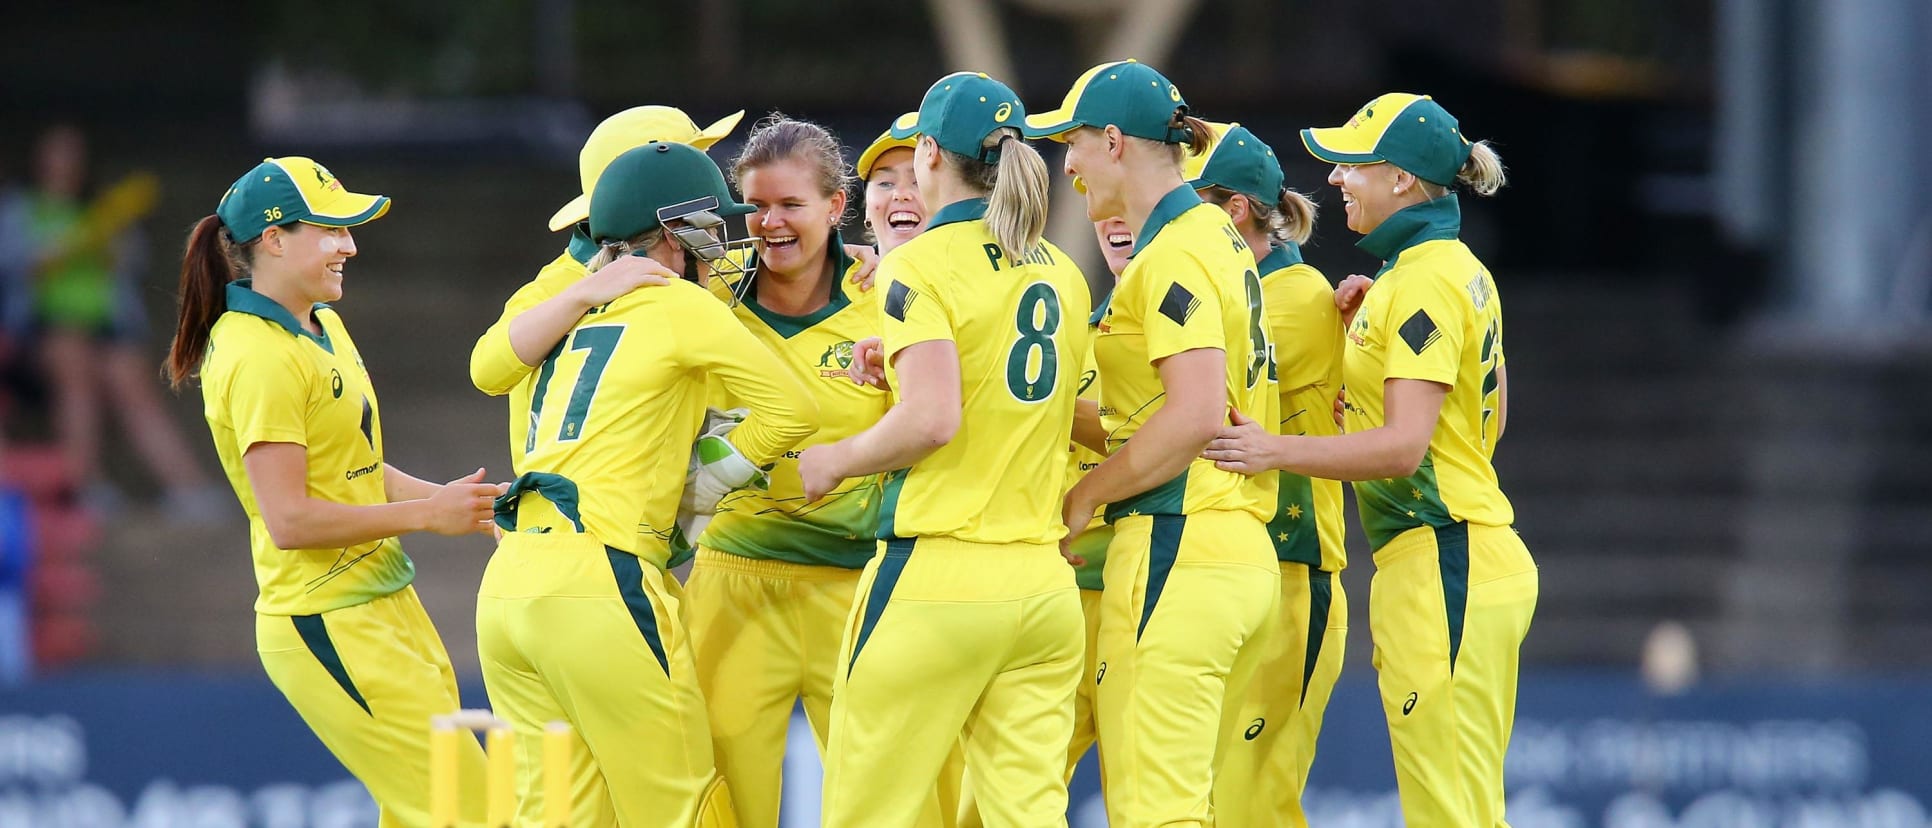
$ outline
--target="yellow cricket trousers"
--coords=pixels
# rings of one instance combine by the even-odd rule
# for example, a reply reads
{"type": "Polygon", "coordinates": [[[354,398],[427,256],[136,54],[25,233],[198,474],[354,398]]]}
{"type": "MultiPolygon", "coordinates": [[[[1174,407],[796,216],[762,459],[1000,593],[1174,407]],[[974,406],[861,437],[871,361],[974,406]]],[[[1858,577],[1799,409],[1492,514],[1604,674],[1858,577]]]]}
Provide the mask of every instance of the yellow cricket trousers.
{"type": "Polygon", "coordinates": [[[1529,552],[1512,528],[1460,523],[1441,528],[1425,527],[1406,531],[1374,553],[1376,569],[1370,592],[1370,626],[1381,697],[1390,732],[1399,791],[1406,823],[1413,828],[1505,826],[1503,765],[1514,717],[1520,646],[1528,630],[1538,595],[1538,572],[1529,552]]]}
{"type": "Polygon", "coordinates": [[[979,810],[986,826],[1034,828],[1064,824],[1067,799],[1063,768],[1073,729],[1074,700],[1083,662],[1080,602],[1072,571],[1051,544],[978,544],[946,538],[907,538],[888,541],[865,569],[848,626],[843,663],[834,692],[822,824],[842,828],[915,825],[949,752],[963,737],[979,810]]]}
{"type": "MultiPolygon", "coordinates": [[[[380,828],[418,828],[429,825],[429,718],[461,709],[456,680],[440,638],[412,586],[394,593],[357,605],[306,616],[257,615],[257,648],[267,674],[329,750],[366,786],[380,809],[380,828]]],[[[461,813],[465,824],[483,824],[484,755],[474,738],[463,740],[459,772],[464,783],[461,813]]]]}
{"type": "Polygon", "coordinates": [[[1280,563],[1281,585],[1280,621],[1242,708],[1241,728],[1215,778],[1214,809],[1218,828],[1268,828],[1272,826],[1307,827],[1300,800],[1314,757],[1325,710],[1341,670],[1348,627],[1347,604],[1340,577],[1298,562],[1280,563]]]}
{"type": "Polygon", "coordinates": [[[1098,733],[1110,825],[1117,827],[1212,825],[1211,797],[1214,777],[1232,739],[1239,739],[1242,705],[1276,626],[1280,595],[1278,562],[1262,521],[1242,512],[1212,511],[1189,515],[1129,516],[1117,521],[1105,568],[1095,681],[1098,733]]]}
{"type": "Polygon", "coordinates": [[[681,828],[734,825],[728,791],[714,767],[709,727],[690,649],[665,572],[633,555],[603,546],[594,537],[573,533],[511,533],[503,539],[485,571],[477,609],[479,649],[486,686],[497,714],[512,723],[518,736],[519,824],[534,825],[542,810],[540,735],[547,721],[564,720],[573,726],[577,743],[571,781],[573,825],[636,828],[681,828]]]}

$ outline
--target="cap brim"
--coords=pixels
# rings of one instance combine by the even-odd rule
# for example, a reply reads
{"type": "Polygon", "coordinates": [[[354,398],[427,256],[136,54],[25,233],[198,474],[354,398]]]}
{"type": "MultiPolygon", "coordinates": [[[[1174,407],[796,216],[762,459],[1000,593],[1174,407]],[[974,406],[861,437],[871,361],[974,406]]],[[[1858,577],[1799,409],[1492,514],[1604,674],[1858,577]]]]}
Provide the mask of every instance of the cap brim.
{"type": "Polygon", "coordinates": [[[332,227],[348,227],[360,225],[376,219],[385,214],[392,201],[386,196],[341,192],[327,204],[310,210],[310,215],[300,220],[304,223],[332,227]]]}
{"type": "Polygon", "coordinates": [[[590,199],[589,194],[581,194],[570,201],[554,213],[549,221],[548,228],[553,231],[560,231],[577,224],[588,220],[590,199]]]}
{"type": "Polygon", "coordinates": [[[918,123],[918,112],[903,114],[893,122],[887,133],[891,138],[900,140],[911,139],[920,134],[918,123]]]}
{"type": "Polygon", "coordinates": [[[688,144],[703,151],[729,135],[741,120],[745,113],[741,110],[722,118],[700,131],[688,144]]]}
{"type": "Polygon", "coordinates": [[[888,152],[897,149],[913,149],[917,143],[911,139],[895,139],[887,135],[875,141],[864,150],[856,161],[855,170],[860,180],[869,180],[879,159],[888,152]]]}
{"type": "Polygon", "coordinates": [[[1373,152],[1373,145],[1361,146],[1363,133],[1346,127],[1329,128],[1308,128],[1301,131],[1302,140],[1307,151],[1316,158],[1333,164],[1368,164],[1381,162],[1385,159],[1373,152]]]}
{"type": "Polygon", "coordinates": [[[1026,116],[1022,130],[1023,134],[1029,140],[1046,139],[1064,142],[1064,134],[1084,125],[1073,118],[1072,113],[1065,109],[1057,109],[1044,113],[1026,116]]]}
{"type": "Polygon", "coordinates": [[[722,216],[740,216],[748,214],[757,210],[754,206],[746,204],[734,202],[729,202],[722,205],[716,212],[718,214],[722,216]]]}

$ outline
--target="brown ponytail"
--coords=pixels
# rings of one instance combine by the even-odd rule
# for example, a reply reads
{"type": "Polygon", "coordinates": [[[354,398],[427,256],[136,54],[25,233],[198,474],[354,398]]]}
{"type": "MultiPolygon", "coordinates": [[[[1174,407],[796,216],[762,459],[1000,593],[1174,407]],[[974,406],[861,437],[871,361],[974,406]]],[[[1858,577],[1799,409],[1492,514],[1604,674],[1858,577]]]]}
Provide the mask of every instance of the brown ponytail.
{"type": "Polygon", "coordinates": [[[195,375],[208,346],[211,329],[225,309],[225,286],[245,269],[240,263],[240,248],[226,238],[226,232],[218,217],[210,215],[198,221],[189,235],[182,264],[179,289],[177,328],[164,370],[171,387],[178,390],[184,381],[195,375]]]}
{"type": "Polygon", "coordinates": [[[1177,109],[1174,121],[1184,132],[1185,141],[1183,145],[1187,154],[1196,155],[1209,151],[1213,138],[1213,133],[1208,123],[1197,117],[1186,113],[1184,109],[1177,109]]]}

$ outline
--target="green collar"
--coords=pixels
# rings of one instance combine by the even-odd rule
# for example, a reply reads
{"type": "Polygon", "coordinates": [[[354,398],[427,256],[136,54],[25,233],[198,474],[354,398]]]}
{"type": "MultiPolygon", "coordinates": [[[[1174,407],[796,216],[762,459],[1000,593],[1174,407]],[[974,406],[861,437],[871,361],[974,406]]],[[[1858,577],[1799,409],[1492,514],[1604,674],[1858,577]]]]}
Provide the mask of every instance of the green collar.
{"type": "Polygon", "coordinates": [[[598,252],[599,246],[590,238],[586,232],[584,223],[580,223],[572,227],[571,235],[567,248],[567,253],[580,264],[587,264],[598,252]]]}
{"type": "Polygon", "coordinates": [[[1130,258],[1146,248],[1166,225],[1188,210],[1204,202],[1192,187],[1184,183],[1162,197],[1150,213],[1140,232],[1136,234],[1135,244],[1130,254],[1130,258]]]}
{"type": "Polygon", "coordinates": [[[951,203],[938,210],[930,217],[927,229],[932,230],[946,224],[983,219],[988,209],[987,199],[983,198],[970,198],[951,203]]]}
{"type": "Polygon", "coordinates": [[[1357,247],[1383,260],[1385,264],[1377,276],[1391,268],[1402,251],[1428,241],[1456,239],[1459,235],[1461,222],[1458,198],[1453,193],[1443,197],[1409,206],[1388,217],[1381,225],[1358,241],[1357,247]]]}
{"type": "Polygon", "coordinates": [[[1097,327],[1104,320],[1114,294],[1114,287],[1109,287],[1107,293],[1094,309],[1089,319],[1089,327],[1097,327]]]}
{"type": "Polygon", "coordinates": [[[1303,258],[1298,244],[1291,242],[1279,242],[1272,245],[1269,253],[1260,260],[1258,267],[1260,274],[1264,276],[1303,263],[1303,258]]]}
{"type": "MultiPolygon", "coordinates": [[[[332,354],[333,349],[325,327],[321,336],[309,333],[297,319],[278,303],[252,289],[252,279],[245,278],[232,281],[224,287],[226,310],[253,315],[277,323],[293,334],[310,339],[332,354]]],[[[311,311],[329,307],[323,303],[314,303],[311,311]]]]}
{"type": "MultiPolygon", "coordinates": [[[[811,313],[799,316],[784,315],[764,307],[757,301],[758,281],[754,276],[743,302],[750,310],[783,338],[790,338],[816,325],[848,306],[851,300],[844,289],[845,277],[855,263],[846,253],[841,234],[835,229],[827,239],[827,257],[831,266],[827,276],[833,280],[830,299],[826,305],[811,313]]],[[[750,261],[752,273],[756,274],[757,260],[755,253],[750,261]]]]}

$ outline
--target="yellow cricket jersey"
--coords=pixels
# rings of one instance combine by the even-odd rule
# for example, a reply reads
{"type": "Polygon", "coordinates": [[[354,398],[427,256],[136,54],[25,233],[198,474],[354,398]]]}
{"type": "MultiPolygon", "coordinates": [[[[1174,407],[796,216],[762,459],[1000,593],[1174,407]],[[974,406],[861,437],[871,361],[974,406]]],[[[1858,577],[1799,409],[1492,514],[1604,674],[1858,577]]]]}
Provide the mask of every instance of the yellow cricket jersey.
{"type": "Polygon", "coordinates": [[[1424,526],[1443,527],[1460,521],[1505,527],[1513,523],[1513,509],[1501,491],[1491,460],[1497,436],[1498,370],[1503,364],[1501,301],[1491,275],[1458,238],[1461,217],[1455,195],[1399,210],[1357,244],[1386,261],[1348,330],[1344,366],[1347,430],[1354,433],[1384,425],[1384,382],[1390,379],[1426,380],[1450,386],[1428,449],[1417,471],[1409,477],[1355,483],[1358,508],[1372,549],[1379,549],[1405,530],[1424,526]]]}
{"type": "Polygon", "coordinates": [[[414,566],[393,537],[341,549],[279,550],[269,536],[242,458],[257,443],[292,443],[305,447],[308,496],[348,505],[378,505],[386,502],[381,429],[375,394],[358,352],[336,312],[317,303],[311,313],[323,332],[319,336],[308,333],[297,319],[276,302],[252,290],[246,278],[225,287],[226,310],[214,324],[200,374],[205,414],[223,468],[249,519],[252,556],[260,593],[254,609],[268,615],[310,615],[363,603],[398,591],[413,581],[414,566]]]}
{"type": "MultiPolygon", "coordinates": [[[[1088,525],[1087,531],[1074,541],[1072,551],[1086,561],[1075,568],[1076,581],[1081,589],[1100,590],[1108,545],[1112,537],[1111,527],[1107,525],[1098,510],[1088,525]]],[[[1089,472],[1104,460],[1105,456],[1074,442],[1069,441],[1070,449],[1062,496],[1069,491],[1089,472]]],[[[1082,358],[1082,370],[1077,388],[1078,398],[1098,402],[1099,398],[1099,380],[1090,337],[1082,358]]]]}
{"type": "Polygon", "coordinates": [[[510,454],[513,469],[520,474],[529,424],[528,416],[535,367],[524,364],[516,355],[509,338],[510,323],[516,316],[555,296],[586,275],[585,264],[597,253],[597,246],[579,229],[574,230],[568,248],[542,268],[534,279],[520,287],[506,303],[500,317],[477,341],[472,351],[470,367],[473,384],[481,391],[494,396],[509,395],[510,454]]]}
{"type": "MultiPolygon", "coordinates": [[[[1280,434],[1330,436],[1341,433],[1333,418],[1333,406],[1342,382],[1343,327],[1330,284],[1320,272],[1302,261],[1299,246],[1291,242],[1274,246],[1258,265],[1278,372],[1280,434]]],[[[1345,566],[1342,484],[1337,481],[1311,478],[1283,471],[1278,473],[1277,509],[1268,527],[1280,561],[1301,563],[1330,572],[1340,572],[1345,566]]]]}
{"type": "Polygon", "coordinates": [[[882,334],[889,380],[894,390],[902,387],[892,360],[904,348],[926,341],[951,340],[958,347],[962,390],[962,420],[953,441],[911,467],[886,474],[878,538],[940,536],[980,543],[1054,543],[1066,533],[1059,515],[1067,449],[1080,375],[1076,367],[1088,345],[1089,290],[1079,269],[1061,250],[1045,242],[1020,259],[1003,252],[984,223],[986,201],[972,198],[936,210],[926,231],[890,252],[879,265],[877,283],[885,286],[882,334]]]}
{"type": "MultiPolygon", "coordinates": [[[[885,391],[851,382],[847,376],[855,342],[878,333],[878,305],[872,294],[863,292],[848,279],[859,264],[845,255],[842,239],[835,232],[826,246],[836,280],[829,305],[807,316],[785,316],[760,305],[756,278],[733,311],[739,322],[776,355],[818,405],[820,429],[780,457],[771,471],[769,491],[741,490],[726,496],[701,539],[705,546],[745,557],[861,569],[877,549],[873,539],[880,508],[879,474],[848,480],[816,503],[806,504],[797,467],[798,453],[814,445],[834,442],[864,431],[882,416],[890,403],[885,391]]],[[[729,302],[732,286],[715,277],[711,283],[714,294],[729,302]]],[[[732,407],[742,404],[725,393],[723,406],[732,407]]]]}
{"type": "Polygon", "coordinates": [[[611,548],[635,554],[663,568],[667,562],[691,445],[704,416],[707,380],[717,380],[752,410],[750,416],[732,433],[732,442],[753,464],[768,465],[815,430],[817,406],[792,373],[705,289],[681,280],[670,285],[634,291],[588,313],[541,364],[534,383],[522,473],[499,503],[498,522],[507,531],[584,531],[611,548]]]}
{"type": "MultiPolygon", "coordinates": [[[[1226,353],[1227,404],[1264,424],[1276,423],[1276,378],[1261,286],[1252,252],[1221,209],[1202,201],[1192,188],[1180,186],[1163,197],[1136,236],[1133,256],[1104,308],[1094,349],[1102,380],[1101,412],[1111,451],[1116,451],[1162,406],[1165,393],[1155,362],[1194,349],[1219,348],[1226,353]]],[[[1145,492],[1108,505],[1105,518],[1110,522],[1127,515],[1190,514],[1206,510],[1243,510],[1264,521],[1274,516],[1277,489],[1274,475],[1247,476],[1218,470],[1212,462],[1197,457],[1181,475],[1145,492]]]]}

